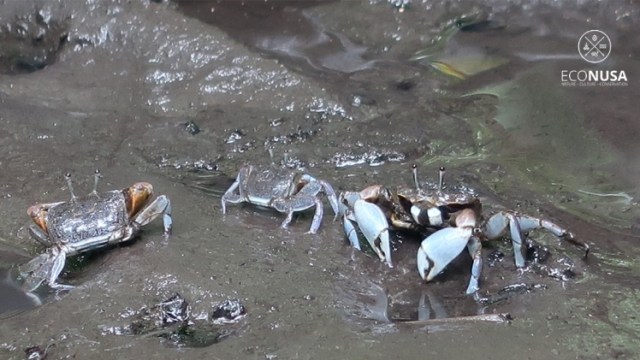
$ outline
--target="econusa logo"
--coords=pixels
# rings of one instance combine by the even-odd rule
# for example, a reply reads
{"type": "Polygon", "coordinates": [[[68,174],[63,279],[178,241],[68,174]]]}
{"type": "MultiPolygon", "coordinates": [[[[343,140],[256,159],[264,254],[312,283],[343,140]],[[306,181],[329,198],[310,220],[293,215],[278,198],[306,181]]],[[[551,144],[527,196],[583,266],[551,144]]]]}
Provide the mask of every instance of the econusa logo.
{"type": "Polygon", "coordinates": [[[609,56],[611,49],[611,40],[605,33],[599,30],[589,30],[581,36],[578,42],[578,50],[582,58],[586,61],[592,63],[599,63],[605,60],[609,56]]]}
{"type": "MultiPolygon", "coordinates": [[[[590,69],[582,69],[578,70],[561,70],[561,81],[563,86],[627,86],[628,79],[625,70],[600,69],[596,70],[590,69]]],[[[597,64],[602,63],[611,55],[612,45],[610,37],[602,31],[598,30],[590,30],[581,35],[578,41],[578,51],[583,60],[591,64],[597,64]]]]}
{"type": "Polygon", "coordinates": [[[562,70],[561,75],[561,80],[564,82],[568,81],[575,82],[610,82],[608,81],[617,82],[626,82],[627,78],[626,74],[624,70],[562,70]]]}

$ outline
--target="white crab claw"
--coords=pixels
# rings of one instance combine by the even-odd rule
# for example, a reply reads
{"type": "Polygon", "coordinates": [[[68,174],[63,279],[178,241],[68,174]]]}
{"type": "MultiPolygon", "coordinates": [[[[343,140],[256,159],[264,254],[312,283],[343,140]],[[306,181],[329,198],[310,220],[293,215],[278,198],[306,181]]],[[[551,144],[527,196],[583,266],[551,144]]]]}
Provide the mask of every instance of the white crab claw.
{"type": "Polygon", "coordinates": [[[472,234],[472,228],[466,227],[464,228],[450,227],[439,230],[423,240],[417,254],[417,261],[418,271],[420,275],[424,280],[429,281],[439,274],[444,268],[464,250],[472,234]]]}
{"type": "Polygon", "coordinates": [[[362,250],[360,244],[357,232],[353,223],[351,222],[356,220],[350,210],[346,209],[343,212],[343,227],[344,231],[348,238],[352,247],[353,247],[360,251],[362,250]]]}
{"type": "Polygon", "coordinates": [[[353,208],[355,202],[358,200],[362,199],[362,198],[359,192],[344,191],[346,192],[341,192],[339,196],[339,209],[341,210],[341,214],[345,214],[344,213],[345,210],[349,209],[349,207],[353,208]]]}
{"type": "Polygon", "coordinates": [[[389,236],[388,225],[386,217],[380,208],[376,205],[363,200],[355,200],[353,207],[353,212],[357,223],[361,231],[373,249],[381,260],[386,262],[389,267],[393,267],[391,256],[391,248],[389,236]]]}

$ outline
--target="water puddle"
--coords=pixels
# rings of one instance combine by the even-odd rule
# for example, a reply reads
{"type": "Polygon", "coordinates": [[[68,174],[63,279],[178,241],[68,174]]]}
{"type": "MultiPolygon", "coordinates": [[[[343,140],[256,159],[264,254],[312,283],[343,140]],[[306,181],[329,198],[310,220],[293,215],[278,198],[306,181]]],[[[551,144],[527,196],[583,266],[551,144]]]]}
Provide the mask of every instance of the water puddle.
{"type": "Polygon", "coordinates": [[[304,72],[329,70],[347,74],[371,68],[374,62],[364,58],[367,49],[356,44],[342,34],[325,29],[318,21],[307,14],[304,9],[333,2],[335,0],[247,2],[227,1],[223,0],[201,1],[177,0],[179,10],[185,14],[222,29],[231,36],[248,46],[297,66],[308,67],[304,72]]]}

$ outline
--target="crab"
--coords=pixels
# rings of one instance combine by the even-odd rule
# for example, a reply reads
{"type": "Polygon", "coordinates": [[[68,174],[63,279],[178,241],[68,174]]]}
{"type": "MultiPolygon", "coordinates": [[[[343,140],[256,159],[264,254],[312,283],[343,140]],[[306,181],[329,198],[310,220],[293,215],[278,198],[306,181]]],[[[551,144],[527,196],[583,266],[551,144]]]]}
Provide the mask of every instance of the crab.
{"type": "Polygon", "coordinates": [[[256,205],[271,208],[287,215],[281,225],[282,228],[287,229],[293,218],[293,213],[307,210],[315,206],[315,213],[308,233],[315,234],[319,228],[322,220],[323,212],[322,194],[326,195],[334,212],[337,217],[339,210],[337,196],[330,184],[325,181],[317,179],[308,174],[284,168],[266,167],[261,167],[249,165],[245,165],[240,168],[235,181],[228,189],[222,197],[221,201],[222,213],[226,215],[226,203],[236,204],[245,202],[256,205]]]}
{"type": "Polygon", "coordinates": [[[545,229],[559,238],[564,239],[585,248],[587,255],[589,248],[588,244],[578,241],[572,233],[550,221],[510,211],[501,211],[482,221],[480,200],[472,193],[447,193],[442,190],[445,169],[441,167],[437,191],[430,193],[420,188],[417,176],[417,170],[415,166],[413,170],[415,189],[400,189],[394,193],[380,185],[370,186],[359,192],[345,192],[340,195],[341,209],[345,233],[354,247],[360,249],[360,244],[356,230],[356,225],[380,259],[392,268],[389,228],[410,230],[421,233],[429,229],[437,229],[422,241],[417,253],[417,266],[420,276],[427,282],[433,279],[466,248],[473,259],[470,281],[466,290],[466,294],[475,294],[479,289],[479,280],[482,270],[481,242],[500,238],[508,234],[511,238],[516,268],[525,267],[522,245],[529,231],[537,229],[545,229]]]}
{"type": "Polygon", "coordinates": [[[79,198],[74,194],[70,173],[65,176],[71,196],[70,201],[32,205],[27,212],[36,225],[29,226],[29,232],[32,237],[47,247],[47,251],[19,268],[25,280],[22,286],[28,292],[35,290],[45,281],[49,287],[59,290],[68,290],[74,286],[57,283],[57,279],[64,267],[67,256],[72,256],[110,245],[132,240],[140,232],[141,228],[163,214],[164,236],[168,237],[172,228],[171,205],[169,199],[164,195],[158,196],[152,202],[153,188],[151,184],[139,181],[126,189],[97,193],[97,185],[101,176],[99,171],[96,171],[93,190],[87,197],[79,198]]]}
{"type": "Polygon", "coordinates": [[[391,255],[389,236],[389,228],[396,230],[406,230],[421,234],[426,232],[430,229],[444,227],[452,214],[466,208],[473,209],[479,213],[481,205],[477,197],[470,193],[444,193],[441,188],[445,170],[441,167],[439,189],[435,192],[427,192],[420,188],[417,176],[417,168],[414,164],[414,174],[415,188],[400,187],[394,192],[382,185],[372,185],[358,192],[342,192],[339,197],[343,219],[344,229],[353,247],[360,249],[360,243],[356,227],[361,231],[371,247],[381,260],[386,262],[389,267],[393,267],[391,255]]]}

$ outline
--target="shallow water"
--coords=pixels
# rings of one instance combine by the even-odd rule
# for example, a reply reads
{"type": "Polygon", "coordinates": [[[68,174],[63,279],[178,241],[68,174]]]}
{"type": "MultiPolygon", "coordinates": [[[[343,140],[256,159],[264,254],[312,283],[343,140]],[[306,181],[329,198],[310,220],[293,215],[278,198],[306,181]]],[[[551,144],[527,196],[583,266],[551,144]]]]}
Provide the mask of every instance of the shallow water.
{"type": "Polygon", "coordinates": [[[486,3],[412,2],[402,13],[385,1],[249,2],[109,2],[76,0],[61,4],[3,3],[0,7],[3,40],[21,55],[0,53],[0,138],[3,181],[0,190],[1,246],[0,357],[20,359],[28,346],[53,344],[51,358],[138,358],[142,350],[149,357],[277,358],[466,357],[508,359],[523,353],[533,359],[637,358],[638,253],[634,246],[640,237],[638,135],[635,100],[640,93],[634,74],[638,74],[637,4],[529,2],[523,6],[486,3]],[[394,269],[347,247],[339,222],[332,222],[329,206],[318,235],[306,235],[312,216],[299,215],[288,231],[280,229],[281,215],[249,206],[231,206],[223,217],[218,203],[241,163],[271,163],[266,148],[272,148],[275,159],[329,181],[337,190],[358,189],[368,184],[411,185],[411,164],[418,163],[423,181],[433,183],[439,166],[447,166],[447,186],[462,184],[478,192],[487,212],[506,208],[547,217],[571,229],[593,248],[586,261],[580,249],[537,231],[531,236],[552,255],[546,264],[572,275],[559,281],[539,265],[517,272],[507,240],[486,244],[480,296],[502,301],[485,304],[464,295],[471,261],[462,255],[435,281],[425,285],[414,270],[417,242],[406,234],[395,237],[394,269]],[[172,236],[164,241],[160,222],[147,226],[137,241],[93,254],[69,263],[61,281],[78,287],[69,292],[39,291],[44,304],[37,307],[14,287],[15,267],[42,250],[28,235],[26,210],[31,204],[69,199],[62,175],[72,171],[78,194],[90,192],[96,167],[103,173],[102,191],[147,181],[173,201],[175,227],[172,236]],[[116,336],[104,329],[126,325],[132,311],[163,300],[178,292],[190,301],[194,315],[205,316],[216,303],[228,298],[241,298],[249,313],[221,343],[202,348],[169,348],[157,337],[116,336]],[[627,87],[561,87],[560,70],[587,67],[575,52],[578,37],[589,28],[601,28],[613,39],[613,53],[602,67],[624,69],[630,78],[627,87]],[[428,47],[437,61],[455,66],[470,64],[469,76],[464,81],[434,70],[426,61],[408,61],[415,52],[428,47]],[[450,323],[414,321],[508,312],[515,320],[502,324],[469,322],[450,323]],[[492,24],[449,33],[450,23],[469,13],[492,24]],[[516,289],[501,298],[501,288],[516,289]]]}

